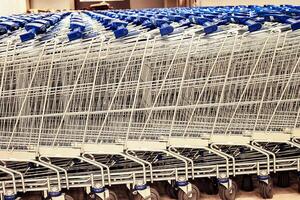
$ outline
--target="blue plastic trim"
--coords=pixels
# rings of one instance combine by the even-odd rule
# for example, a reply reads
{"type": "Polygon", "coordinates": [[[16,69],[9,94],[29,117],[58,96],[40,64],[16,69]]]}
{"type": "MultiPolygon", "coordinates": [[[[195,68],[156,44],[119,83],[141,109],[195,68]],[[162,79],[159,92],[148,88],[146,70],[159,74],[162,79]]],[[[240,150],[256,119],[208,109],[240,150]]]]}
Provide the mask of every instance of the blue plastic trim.
{"type": "Polygon", "coordinates": [[[219,180],[218,178],[218,182],[221,184],[224,184],[229,182],[229,178],[221,178],[219,180]]]}
{"type": "Polygon", "coordinates": [[[68,37],[69,41],[73,41],[79,39],[80,39],[84,36],[83,35],[82,31],[78,28],[76,29],[75,29],[72,31],[68,33],[68,37]]]}
{"type": "Polygon", "coordinates": [[[135,185],[134,188],[136,190],[144,190],[148,187],[147,186],[146,184],[142,185],[135,185]]]}
{"type": "Polygon", "coordinates": [[[189,182],[187,181],[176,181],[176,183],[175,183],[177,187],[182,187],[187,186],[189,182]]]}
{"type": "Polygon", "coordinates": [[[205,34],[210,34],[217,31],[218,30],[218,26],[213,24],[205,26],[204,25],[204,29],[203,29],[205,34]]]}
{"type": "Polygon", "coordinates": [[[62,194],[59,190],[59,192],[50,192],[48,193],[50,197],[58,197],[62,194]]]}
{"type": "Polygon", "coordinates": [[[300,29],[300,20],[297,20],[290,18],[285,21],[290,24],[291,24],[291,29],[294,31],[300,29]]]}
{"type": "Polygon", "coordinates": [[[160,32],[161,36],[169,35],[170,34],[174,32],[174,27],[166,23],[167,24],[162,24],[160,27],[160,32]]]}
{"type": "Polygon", "coordinates": [[[8,30],[4,27],[2,26],[0,26],[0,35],[6,34],[8,30]]]}
{"type": "Polygon", "coordinates": [[[251,32],[257,31],[261,29],[262,28],[262,24],[259,23],[251,20],[247,20],[246,22],[245,20],[245,24],[248,26],[248,31],[251,32]]]}
{"type": "Polygon", "coordinates": [[[46,28],[48,28],[52,25],[51,24],[49,21],[42,19],[37,20],[33,21],[33,23],[38,23],[42,24],[46,26],[46,28]]]}
{"type": "Polygon", "coordinates": [[[128,35],[128,31],[129,32],[127,28],[123,27],[122,27],[118,28],[118,29],[114,31],[114,34],[117,39],[128,35]]]}
{"type": "Polygon", "coordinates": [[[92,193],[101,193],[105,192],[105,188],[91,188],[92,193]]]}
{"type": "Polygon", "coordinates": [[[73,30],[78,29],[78,28],[82,31],[84,31],[86,27],[87,26],[83,23],[79,22],[71,22],[70,25],[70,29],[73,30]]]}
{"type": "Polygon", "coordinates": [[[25,33],[21,34],[20,33],[20,38],[22,42],[24,42],[34,39],[36,35],[33,29],[25,33]]]}
{"type": "Polygon", "coordinates": [[[4,195],[4,200],[15,200],[17,197],[17,195],[15,194],[13,195],[4,195]]]}
{"type": "Polygon", "coordinates": [[[18,24],[10,21],[3,21],[5,22],[0,22],[0,26],[4,26],[7,30],[11,31],[15,31],[15,30],[19,29],[19,28],[18,24]]]}
{"type": "Polygon", "coordinates": [[[258,180],[262,181],[267,180],[271,177],[269,175],[265,175],[263,176],[258,176],[258,180]]]}
{"type": "Polygon", "coordinates": [[[25,29],[27,31],[32,31],[37,34],[43,33],[46,32],[47,29],[45,25],[44,24],[31,22],[31,23],[26,24],[25,29]]]}

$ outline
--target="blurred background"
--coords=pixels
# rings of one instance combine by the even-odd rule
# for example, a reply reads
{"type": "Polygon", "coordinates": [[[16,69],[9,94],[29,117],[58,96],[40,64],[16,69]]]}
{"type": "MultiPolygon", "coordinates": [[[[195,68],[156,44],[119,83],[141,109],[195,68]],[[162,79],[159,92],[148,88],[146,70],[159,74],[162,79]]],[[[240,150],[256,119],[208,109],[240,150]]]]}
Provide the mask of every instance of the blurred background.
{"type": "Polygon", "coordinates": [[[104,1],[94,0],[0,0],[0,15],[16,14],[30,11],[33,12],[41,11],[70,10],[79,10],[86,9],[90,10],[97,9],[126,9],[133,8],[131,9],[150,8],[173,7],[195,6],[226,5],[248,5],[279,4],[300,4],[300,0],[234,0],[108,0],[104,1]]]}

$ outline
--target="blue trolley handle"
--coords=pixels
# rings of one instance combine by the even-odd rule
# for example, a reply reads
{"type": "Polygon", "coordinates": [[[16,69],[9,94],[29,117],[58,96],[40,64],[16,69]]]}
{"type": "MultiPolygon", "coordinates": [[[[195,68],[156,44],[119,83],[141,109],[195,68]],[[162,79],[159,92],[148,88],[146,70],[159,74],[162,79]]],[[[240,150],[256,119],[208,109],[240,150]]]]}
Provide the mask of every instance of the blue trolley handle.
{"type": "Polygon", "coordinates": [[[76,29],[70,31],[67,36],[68,36],[69,41],[73,41],[79,39],[80,39],[84,36],[83,35],[82,29],[78,28],[74,28],[76,29]]]}
{"type": "Polygon", "coordinates": [[[0,35],[6,34],[8,31],[4,26],[0,26],[0,35]]]}
{"type": "Polygon", "coordinates": [[[25,29],[27,32],[20,35],[20,38],[22,42],[24,42],[34,39],[36,35],[42,33],[46,32],[47,28],[44,24],[39,23],[35,23],[34,22],[26,24],[25,29]]]}
{"type": "Polygon", "coordinates": [[[289,24],[290,24],[291,29],[294,31],[300,29],[300,19],[296,19],[292,18],[289,16],[281,14],[266,14],[265,17],[266,20],[269,21],[275,21],[280,23],[289,24]]]}
{"type": "Polygon", "coordinates": [[[19,29],[19,25],[18,24],[11,21],[3,21],[5,22],[0,22],[0,26],[1,26],[5,27],[8,31],[12,31],[11,32],[16,30],[19,29]]]}
{"type": "Polygon", "coordinates": [[[261,29],[262,28],[262,24],[251,19],[252,18],[244,17],[236,17],[230,16],[229,18],[231,22],[239,24],[246,25],[248,27],[248,31],[251,32],[257,31],[261,29]]]}
{"type": "Polygon", "coordinates": [[[211,20],[207,18],[194,16],[190,16],[189,18],[190,22],[195,24],[203,26],[203,30],[205,34],[210,34],[218,30],[218,27],[216,23],[211,20]]]}
{"type": "Polygon", "coordinates": [[[161,36],[169,35],[170,34],[174,32],[174,27],[170,25],[170,21],[169,21],[165,19],[156,19],[152,21],[154,22],[153,23],[158,27],[159,27],[159,29],[161,36]]]}

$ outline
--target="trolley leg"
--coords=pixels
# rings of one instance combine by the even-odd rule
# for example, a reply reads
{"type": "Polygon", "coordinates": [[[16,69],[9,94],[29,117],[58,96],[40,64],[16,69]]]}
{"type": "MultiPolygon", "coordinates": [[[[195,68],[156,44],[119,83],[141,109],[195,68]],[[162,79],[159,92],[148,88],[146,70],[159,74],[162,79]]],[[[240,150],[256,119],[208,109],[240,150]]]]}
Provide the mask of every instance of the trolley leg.
{"type": "MultiPolygon", "coordinates": [[[[149,198],[152,199],[152,196],[151,191],[155,190],[152,188],[151,188],[145,184],[142,185],[138,185],[134,186],[133,191],[134,189],[133,195],[134,193],[134,200],[138,200],[149,199],[149,198]]],[[[156,189],[155,191],[157,192],[156,189]]]]}
{"type": "Polygon", "coordinates": [[[47,196],[46,200],[50,199],[48,200],[65,200],[65,196],[62,192],[58,191],[59,192],[49,192],[48,194],[48,198],[47,196]]]}
{"type": "Polygon", "coordinates": [[[117,200],[117,196],[114,192],[109,190],[105,188],[92,188],[91,190],[87,189],[88,197],[88,199],[93,200],[91,199],[109,200],[107,199],[113,200],[117,200]]]}
{"type": "Polygon", "coordinates": [[[222,200],[234,200],[236,197],[238,190],[237,184],[232,180],[229,178],[223,178],[219,179],[219,195],[222,200]]]}
{"type": "Polygon", "coordinates": [[[200,198],[200,192],[197,186],[188,182],[184,181],[177,181],[176,184],[177,185],[179,190],[178,191],[178,200],[194,199],[196,200],[200,198]]]}
{"type": "Polygon", "coordinates": [[[298,193],[300,193],[300,172],[298,172],[298,193]]]}
{"type": "Polygon", "coordinates": [[[265,199],[269,199],[273,198],[273,186],[272,181],[269,175],[264,175],[266,176],[258,176],[259,184],[259,190],[261,197],[265,199]]]}

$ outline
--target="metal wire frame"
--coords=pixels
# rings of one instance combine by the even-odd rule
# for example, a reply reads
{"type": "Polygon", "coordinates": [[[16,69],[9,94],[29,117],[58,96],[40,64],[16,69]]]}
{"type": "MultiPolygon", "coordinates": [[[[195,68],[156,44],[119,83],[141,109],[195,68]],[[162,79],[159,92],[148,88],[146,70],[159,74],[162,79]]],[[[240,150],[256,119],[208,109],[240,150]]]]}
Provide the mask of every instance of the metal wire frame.
{"type": "Polygon", "coordinates": [[[127,42],[105,41],[103,37],[88,39],[83,42],[69,44],[50,41],[30,51],[25,48],[10,50],[1,65],[1,115],[0,119],[1,135],[1,148],[7,149],[16,148],[26,149],[31,145],[69,146],[73,143],[107,142],[111,143],[135,139],[140,140],[167,139],[174,136],[197,137],[209,134],[238,134],[248,130],[262,130],[271,131],[299,126],[299,58],[299,32],[280,33],[267,30],[245,36],[232,32],[223,32],[207,37],[184,34],[172,40],[152,38],[146,35],[127,42]]]}

